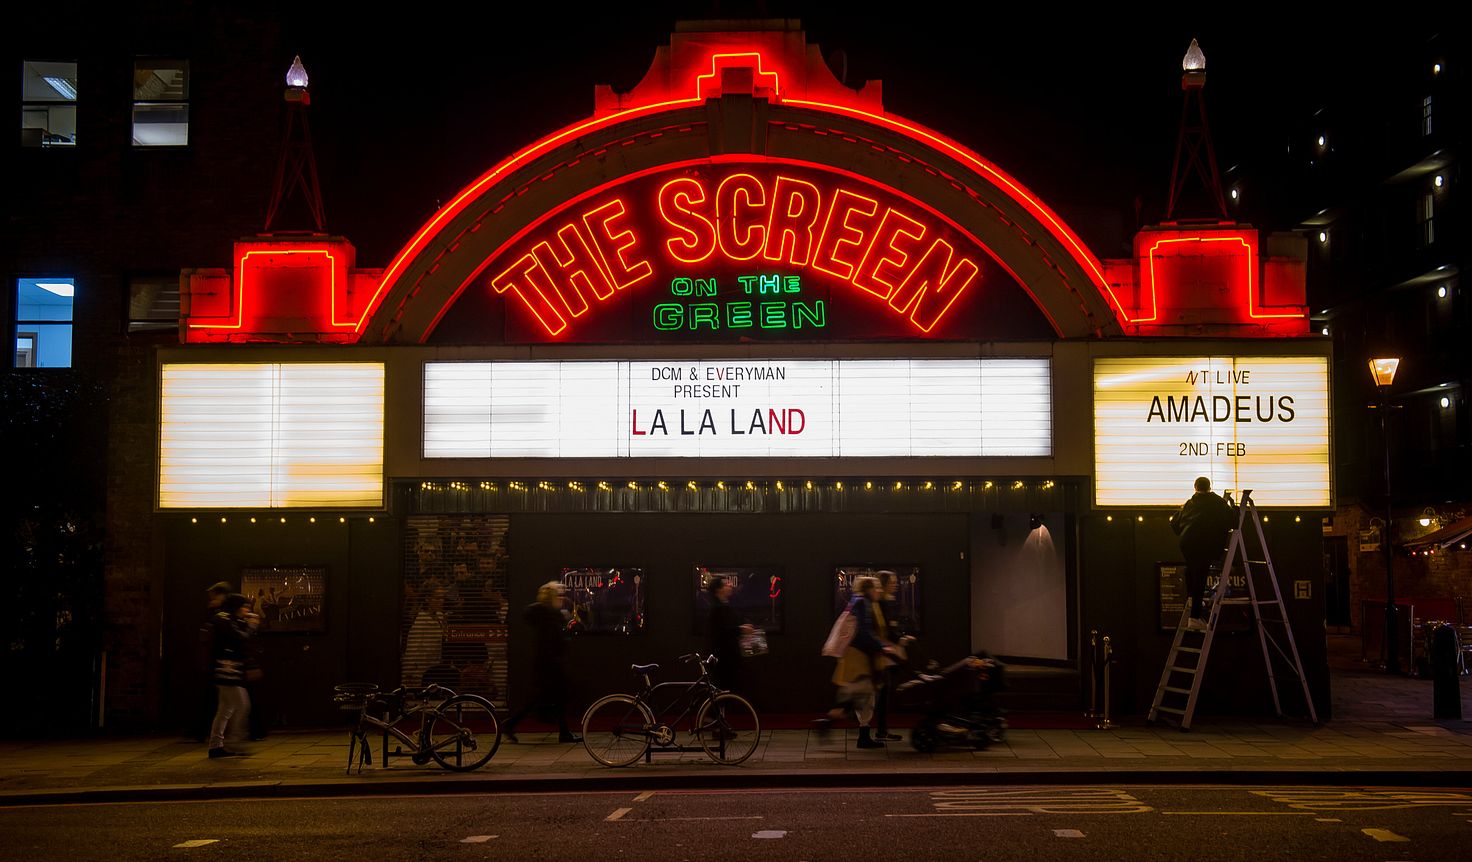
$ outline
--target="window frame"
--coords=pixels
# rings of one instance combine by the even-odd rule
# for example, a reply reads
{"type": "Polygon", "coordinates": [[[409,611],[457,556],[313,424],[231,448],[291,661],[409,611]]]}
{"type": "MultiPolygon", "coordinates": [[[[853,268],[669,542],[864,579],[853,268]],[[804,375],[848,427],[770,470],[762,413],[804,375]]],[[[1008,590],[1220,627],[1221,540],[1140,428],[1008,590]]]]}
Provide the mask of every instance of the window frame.
{"type": "Polygon", "coordinates": [[[131,148],[135,150],[177,150],[187,148],[190,144],[190,95],[192,75],[192,63],[190,59],[173,55],[155,55],[151,56],[135,56],[133,65],[134,77],[133,94],[130,112],[130,128],[131,148]],[[184,113],[184,141],[176,143],[141,143],[137,133],[140,109],[160,108],[182,108],[184,113]],[[152,99],[139,97],[137,79],[139,72],[146,69],[152,72],[162,69],[175,68],[176,63],[183,73],[182,99],[152,99]]]}
{"type": "Polygon", "coordinates": [[[66,370],[76,367],[76,289],[79,279],[74,275],[28,274],[15,273],[10,278],[9,301],[12,307],[8,326],[10,349],[9,367],[13,370],[40,371],[66,370]],[[21,317],[20,287],[22,281],[69,281],[74,289],[68,317],[64,320],[27,318],[21,317]],[[40,327],[65,326],[69,329],[68,361],[65,366],[40,366],[40,327]],[[20,349],[17,341],[26,335],[31,338],[30,365],[18,364],[20,349]]]}
{"type": "MultiPolygon", "coordinates": [[[[136,287],[146,284],[156,283],[173,285],[174,305],[177,310],[181,291],[179,273],[160,273],[138,272],[127,275],[127,289],[122,316],[124,334],[131,336],[163,332],[178,333],[180,323],[180,315],[176,312],[173,317],[163,318],[135,317],[133,307],[136,287]]],[[[156,296],[149,304],[151,308],[158,301],[156,296]]]]}
{"type": "MultiPolygon", "coordinates": [[[[79,78],[80,62],[72,60],[28,59],[23,57],[21,61],[22,71],[20,102],[21,114],[21,149],[74,149],[78,146],[76,138],[79,118],[80,87],[79,78]],[[74,87],[76,95],[72,98],[68,99],[58,91],[62,98],[52,100],[28,99],[25,92],[27,69],[34,64],[47,65],[71,65],[73,76],[70,80],[77,82],[74,87]],[[25,125],[25,117],[29,111],[41,109],[50,110],[59,107],[69,107],[73,112],[73,123],[72,138],[70,142],[48,142],[44,138],[37,144],[26,144],[25,133],[29,128],[25,125]]],[[[37,75],[44,80],[45,75],[37,75]]]]}

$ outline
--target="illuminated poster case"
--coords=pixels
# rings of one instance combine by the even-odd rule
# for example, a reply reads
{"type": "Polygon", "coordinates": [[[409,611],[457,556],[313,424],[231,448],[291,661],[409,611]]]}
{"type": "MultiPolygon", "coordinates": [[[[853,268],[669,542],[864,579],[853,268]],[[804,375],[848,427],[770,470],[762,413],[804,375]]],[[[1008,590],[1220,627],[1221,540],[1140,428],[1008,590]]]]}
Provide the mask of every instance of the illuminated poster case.
{"type": "Polygon", "coordinates": [[[1051,362],[1046,358],[990,359],[608,361],[604,362],[429,362],[424,367],[424,458],[503,458],[1051,456],[1052,452],[1051,362]]]}
{"type": "Polygon", "coordinates": [[[1102,506],[1178,506],[1191,495],[1194,478],[1206,475],[1216,491],[1251,489],[1259,506],[1325,508],[1332,506],[1329,363],[1327,357],[1204,357],[1113,357],[1094,360],[1095,505],[1102,506]]]}
{"type": "Polygon", "coordinates": [[[159,508],[305,508],[382,507],[384,503],[383,476],[384,371],[383,363],[253,363],[207,364],[165,363],[160,376],[159,508]]]}

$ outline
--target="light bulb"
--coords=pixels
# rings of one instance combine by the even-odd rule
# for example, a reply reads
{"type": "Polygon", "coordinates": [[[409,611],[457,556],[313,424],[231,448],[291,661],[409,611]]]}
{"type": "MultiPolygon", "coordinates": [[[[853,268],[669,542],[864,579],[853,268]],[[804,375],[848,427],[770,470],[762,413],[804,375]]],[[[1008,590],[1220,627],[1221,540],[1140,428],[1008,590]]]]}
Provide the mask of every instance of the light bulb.
{"type": "Polygon", "coordinates": [[[296,55],[287,73],[286,78],[287,86],[295,88],[307,88],[308,84],[308,75],[302,63],[299,55],[296,55]]]}

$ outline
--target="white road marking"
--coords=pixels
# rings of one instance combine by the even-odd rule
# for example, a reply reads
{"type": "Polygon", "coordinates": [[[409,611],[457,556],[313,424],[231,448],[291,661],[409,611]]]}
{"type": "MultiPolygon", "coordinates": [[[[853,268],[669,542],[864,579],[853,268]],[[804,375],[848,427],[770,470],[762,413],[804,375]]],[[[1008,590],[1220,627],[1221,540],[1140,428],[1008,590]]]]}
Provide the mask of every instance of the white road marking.
{"type": "Polygon", "coordinates": [[[477,835],[473,836],[469,836],[461,840],[459,843],[474,844],[484,843],[498,837],[497,835],[477,835]]]}
{"type": "Polygon", "coordinates": [[[1081,838],[1085,837],[1082,831],[1075,829],[1056,829],[1054,831],[1055,837],[1064,838],[1081,838]]]}
{"type": "Polygon", "coordinates": [[[625,815],[632,811],[634,809],[627,807],[619,808],[605,818],[605,820],[610,822],[620,820],[625,815]]]}
{"type": "Polygon", "coordinates": [[[636,803],[646,801],[654,795],[655,791],[645,791],[636,796],[633,801],[636,803]]]}
{"type": "Polygon", "coordinates": [[[784,837],[788,833],[784,830],[762,830],[753,833],[751,837],[754,839],[779,839],[784,837]]]}
{"type": "Polygon", "coordinates": [[[215,843],[218,843],[219,839],[196,839],[189,840],[173,845],[174,849],[184,848],[184,849],[200,847],[215,843]]]}
{"type": "Polygon", "coordinates": [[[1365,834],[1380,842],[1407,842],[1411,840],[1404,836],[1399,835],[1389,830],[1374,828],[1366,828],[1361,830],[1365,834]]]}

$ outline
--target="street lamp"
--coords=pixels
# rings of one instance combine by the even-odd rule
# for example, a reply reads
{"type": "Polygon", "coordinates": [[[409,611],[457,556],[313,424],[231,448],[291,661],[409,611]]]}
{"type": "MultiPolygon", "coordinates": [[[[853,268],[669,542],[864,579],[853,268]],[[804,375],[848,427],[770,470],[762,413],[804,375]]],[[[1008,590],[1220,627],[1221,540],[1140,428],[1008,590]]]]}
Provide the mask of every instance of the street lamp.
{"type": "Polygon", "coordinates": [[[1385,671],[1389,674],[1400,674],[1400,670],[1394,590],[1392,532],[1391,473],[1391,451],[1388,429],[1389,391],[1400,362],[1398,356],[1369,359],[1369,368],[1379,394],[1380,420],[1384,450],[1385,492],[1385,525],[1382,539],[1386,561],[1386,604],[1385,608],[1386,654],[1385,671]]]}

